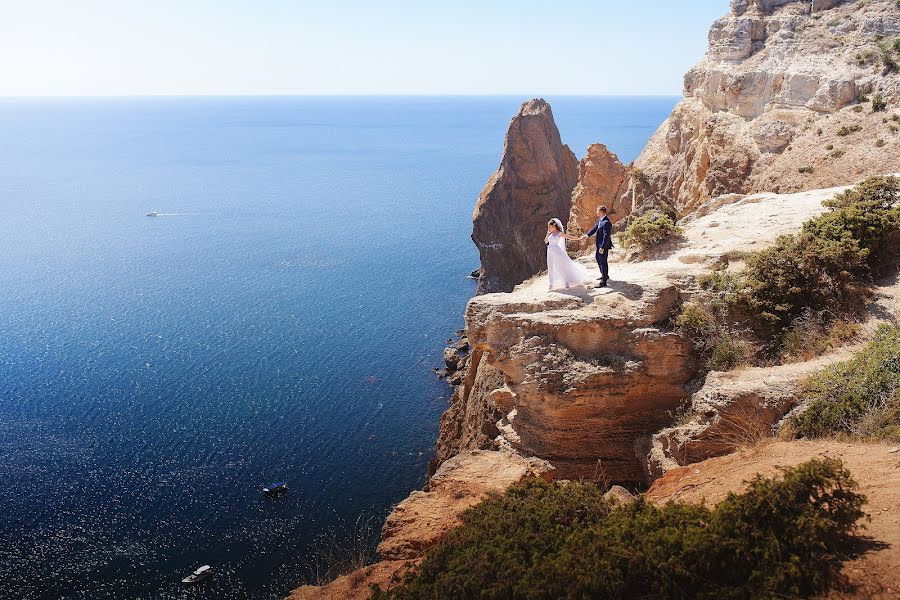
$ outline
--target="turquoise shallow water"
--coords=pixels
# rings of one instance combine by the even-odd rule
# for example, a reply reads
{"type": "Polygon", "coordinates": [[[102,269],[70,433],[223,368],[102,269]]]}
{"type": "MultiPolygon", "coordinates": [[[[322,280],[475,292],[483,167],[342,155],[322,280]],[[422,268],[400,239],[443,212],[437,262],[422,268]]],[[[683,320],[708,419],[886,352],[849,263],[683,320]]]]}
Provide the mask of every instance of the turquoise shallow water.
{"type": "MultiPolygon", "coordinates": [[[[187,98],[0,101],[0,598],[277,598],[307,578],[324,535],[346,536],[361,514],[370,517],[376,533],[388,509],[422,482],[448,391],[433,375],[445,338],[462,325],[463,309],[474,288],[464,276],[477,266],[477,252],[469,240],[471,211],[478,193],[499,160],[503,136],[521,98],[187,98]],[[178,579],[204,562],[220,572],[212,585],[189,595],[178,588],[178,579]],[[276,502],[260,497],[261,486],[277,478],[289,481],[291,492],[276,502]]],[[[564,139],[579,156],[591,141],[602,140],[628,162],[674,105],[676,98],[560,98],[549,98],[564,139]]]]}

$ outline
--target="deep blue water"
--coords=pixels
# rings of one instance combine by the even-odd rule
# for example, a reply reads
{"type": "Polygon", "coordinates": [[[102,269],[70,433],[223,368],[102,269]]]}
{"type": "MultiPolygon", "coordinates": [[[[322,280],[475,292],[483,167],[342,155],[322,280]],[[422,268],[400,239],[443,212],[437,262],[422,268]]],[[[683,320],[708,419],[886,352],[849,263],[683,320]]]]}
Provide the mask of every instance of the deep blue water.
{"type": "MultiPolygon", "coordinates": [[[[461,326],[464,307],[474,288],[465,275],[477,266],[477,252],[469,240],[471,211],[478,193],[499,160],[505,128],[523,98],[212,98],[0,100],[0,598],[278,598],[308,577],[323,536],[347,537],[360,515],[370,517],[375,535],[389,507],[422,483],[449,390],[433,376],[446,337],[461,326]],[[189,594],[178,589],[179,578],[205,562],[220,572],[211,587],[189,594]],[[260,486],[277,478],[289,481],[290,493],[277,501],[260,497],[260,486]]],[[[676,98],[560,98],[549,98],[564,139],[580,157],[589,143],[602,140],[629,162],[674,105],[676,98]]]]}

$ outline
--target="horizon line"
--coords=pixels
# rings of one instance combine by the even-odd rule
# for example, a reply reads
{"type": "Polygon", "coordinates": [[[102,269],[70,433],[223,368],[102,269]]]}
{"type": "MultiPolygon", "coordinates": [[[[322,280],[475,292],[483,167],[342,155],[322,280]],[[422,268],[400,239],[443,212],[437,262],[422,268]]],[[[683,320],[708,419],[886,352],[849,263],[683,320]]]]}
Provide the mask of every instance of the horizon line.
{"type": "Polygon", "coordinates": [[[55,94],[20,94],[0,95],[0,100],[29,99],[102,99],[155,98],[276,98],[303,97],[336,98],[363,97],[401,98],[406,97],[521,97],[538,98],[546,96],[569,97],[682,97],[683,93],[577,93],[565,92],[561,93],[547,92],[541,94],[508,92],[495,93],[361,93],[349,92],[351,93],[157,93],[115,94],[73,94],[69,95],[55,94]]]}

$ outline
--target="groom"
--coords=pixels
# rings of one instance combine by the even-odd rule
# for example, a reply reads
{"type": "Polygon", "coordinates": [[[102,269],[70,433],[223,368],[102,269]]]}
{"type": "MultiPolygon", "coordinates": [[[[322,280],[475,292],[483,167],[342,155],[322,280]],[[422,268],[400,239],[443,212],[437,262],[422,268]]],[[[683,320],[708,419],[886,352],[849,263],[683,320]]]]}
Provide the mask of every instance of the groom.
{"type": "Polygon", "coordinates": [[[592,229],[584,235],[585,238],[596,235],[596,252],[595,256],[601,273],[601,277],[596,287],[606,287],[609,276],[608,259],[609,250],[613,247],[612,238],[612,224],[608,216],[608,210],[606,206],[601,205],[597,209],[598,220],[592,229]]]}

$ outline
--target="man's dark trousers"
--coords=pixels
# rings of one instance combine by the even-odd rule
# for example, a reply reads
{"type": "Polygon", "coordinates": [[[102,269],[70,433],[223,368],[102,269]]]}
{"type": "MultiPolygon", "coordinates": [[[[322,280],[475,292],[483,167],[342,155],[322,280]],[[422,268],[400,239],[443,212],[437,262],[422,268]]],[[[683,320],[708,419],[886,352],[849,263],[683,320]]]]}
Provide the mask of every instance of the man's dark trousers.
{"type": "Polygon", "coordinates": [[[604,284],[608,279],[609,274],[608,261],[608,255],[610,250],[613,246],[612,239],[612,224],[607,215],[603,215],[596,223],[584,236],[589,237],[596,235],[596,252],[595,256],[601,273],[601,283],[604,284]]]}
{"type": "Polygon", "coordinates": [[[602,281],[608,280],[609,273],[608,260],[608,254],[609,250],[605,249],[601,254],[601,248],[597,248],[595,255],[595,257],[599,267],[602,281]]]}

